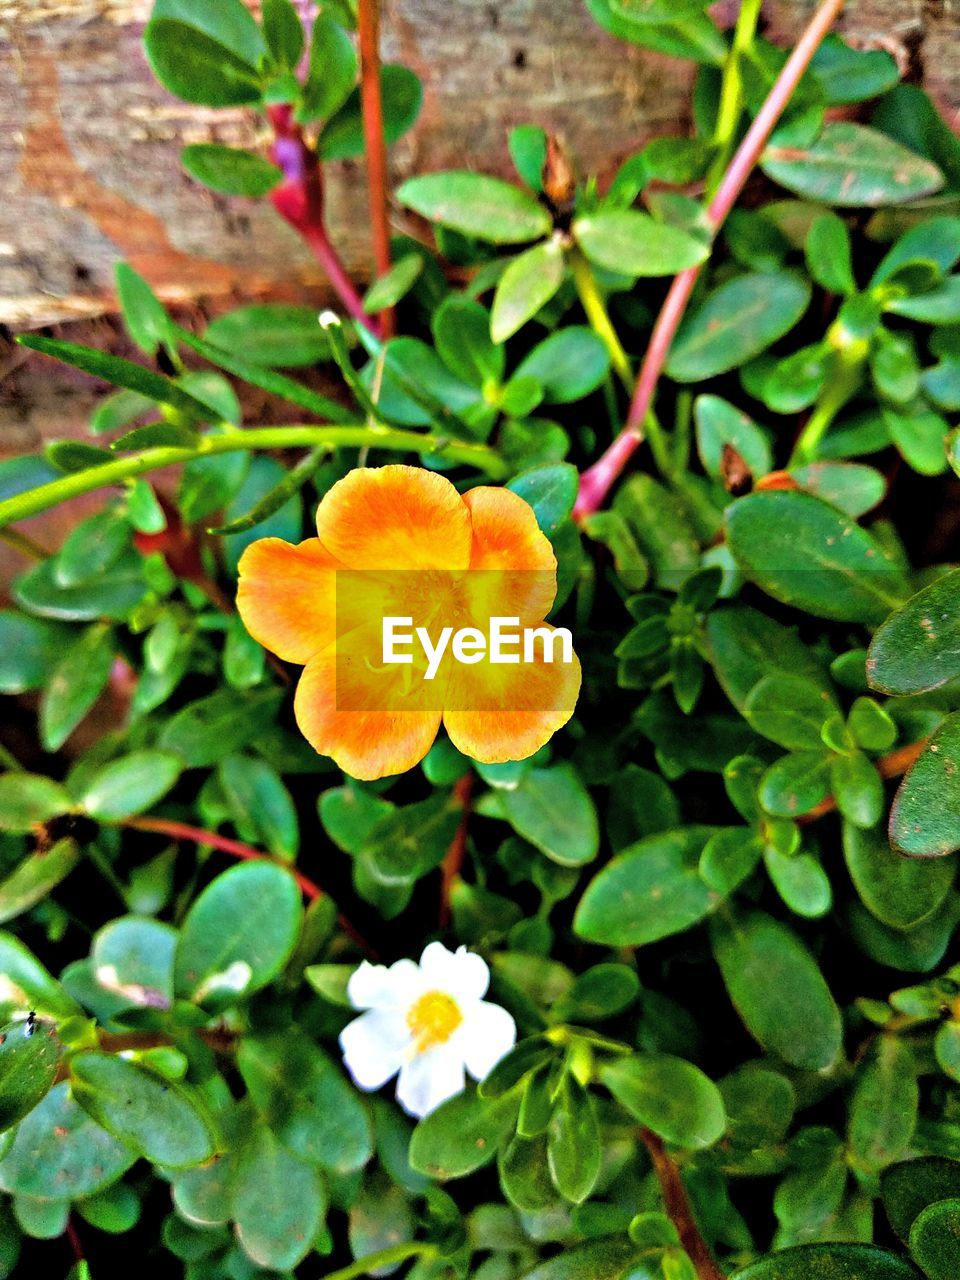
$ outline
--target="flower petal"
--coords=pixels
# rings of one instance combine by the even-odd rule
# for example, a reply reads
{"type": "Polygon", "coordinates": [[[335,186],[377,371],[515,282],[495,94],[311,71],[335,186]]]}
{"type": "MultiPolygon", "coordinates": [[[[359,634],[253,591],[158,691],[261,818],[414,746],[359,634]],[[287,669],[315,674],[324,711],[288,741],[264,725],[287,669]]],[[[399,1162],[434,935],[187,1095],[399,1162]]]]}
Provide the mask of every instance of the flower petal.
{"type": "Polygon", "coordinates": [[[448,479],[423,468],[389,464],[379,468],[356,468],[332,487],[322,499],[317,512],[317,532],[327,551],[351,570],[466,569],[469,564],[472,537],[470,515],[460,495],[448,479]]]}
{"type": "Polygon", "coordinates": [[[452,953],[441,942],[431,942],[425,949],[421,957],[420,965],[426,989],[440,989],[454,998],[459,1004],[481,999],[489,985],[490,975],[488,966],[481,956],[468,950],[463,945],[452,953]]]}
{"type": "MultiPolygon", "coordinates": [[[[359,672],[355,688],[345,687],[349,680],[345,662],[337,662],[336,646],[331,646],[309,660],[297,687],[294,704],[296,718],[301,731],[318,753],[331,757],[349,775],[360,780],[371,780],[406,771],[423,759],[436,737],[441,717],[439,709],[377,710],[375,686],[372,690],[368,673],[359,672]],[[367,710],[339,709],[342,704],[371,707],[367,710]]],[[[398,666],[387,670],[403,674],[408,668],[398,666]]]]}
{"type": "Polygon", "coordinates": [[[401,1014],[377,1010],[366,1012],[346,1026],[340,1034],[339,1041],[346,1067],[358,1087],[367,1091],[379,1089],[402,1068],[409,1052],[410,1033],[401,1014]]]}
{"type": "Polygon", "coordinates": [[[277,538],[263,538],[249,545],[240,557],[237,607],[248,632],[262,645],[287,661],[305,663],[333,639],[335,628],[335,562],[316,537],[294,545],[277,538]]]}
{"type": "Polygon", "coordinates": [[[478,626],[491,616],[518,617],[522,623],[537,622],[546,617],[556,597],[556,559],[549,541],[539,528],[533,510],[525,500],[508,489],[482,486],[469,491],[463,499],[471,514],[473,534],[470,568],[478,572],[470,574],[471,615],[478,626]]]}
{"type": "Polygon", "coordinates": [[[451,1042],[436,1047],[405,1062],[400,1071],[396,1096],[401,1105],[407,1113],[419,1118],[428,1114],[450,1098],[463,1091],[466,1084],[462,1057],[451,1042]]]}
{"type": "Polygon", "coordinates": [[[421,985],[420,969],[412,960],[402,959],[389,966],[374,965],[364,960],[350,977],[347,986],[347,995],[355,1008],[366,1009],[406,1007],[419,993],[421,985]]]}
{"type": "MultiPolygon", "coordinates": [[[[527,758],[545,744],[570,718],[575,708],[581,684],[581,668],[575,652],[570,663],[562,662],[558,645],[552,663],[544,661],[543,644],[536,643],[534,662],[522,662],[515,665],[494,664],[486,656],[481,663],[471,666],[456,664],[452,667],[446,695],[443,720],[451,741],[463,753],[482,763],[499,763],[527,758]]],[[[544,622],[543,627],[552,632],[556,630],[544,622]]]]}
{"type": "Polygon", "coordinates": [[[513,1047],[516,1041],[516,1026],[513,1018],[504,1008],[482,1000],[470,1013],[459,1032],[458,1047],[463,1056],[466,1068],[475,1079],[482,1080],[513,1047]]]}

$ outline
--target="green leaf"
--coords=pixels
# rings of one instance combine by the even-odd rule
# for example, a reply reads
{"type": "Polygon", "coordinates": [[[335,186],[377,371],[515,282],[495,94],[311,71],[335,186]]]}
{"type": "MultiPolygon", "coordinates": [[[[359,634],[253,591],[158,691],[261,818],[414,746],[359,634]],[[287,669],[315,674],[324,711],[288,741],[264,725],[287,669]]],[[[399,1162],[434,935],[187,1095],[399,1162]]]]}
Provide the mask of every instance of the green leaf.
{"type": "Polygon", "coordinates": [[[209,107],[243,106],[256,103],[261,99],[262,87],[256,67],[239,57],[223,44],[187,23],[155,16],[148,24],[144,34],[144,47],[152,69],[158,80],[172,93],[186,102],[209,107]]]}
{"type": "Polygon", "coordinates": [[[886,492],[886,481],[884,476],[874,468],[856,463],[815,462],[791,469],[790,473],[801,487],[828,502],[855,519],[871,510],[881,502],[886,492]]]}
{"type": "Polygon", "coordinates": [[[710,378],[741,365],[767,348],[794,327],[806,310],[810,299],[810,286],[795,274],[783,273],[750,273],[728,281],[711,292],[681,323],[667,360],[666,371],[671,378],[684,383],[710,378]]]}
{"type": "Polygon", "coordinates": [[[548,145],[546,131],[538,125],[526,124],[511,129],[508,138],[508,148],[518,174],[530,189],[539,193],[542,189],[542,171],[546,162],[548,145]]]}
{"type": "Polygon", "coordinates": [[[911,1227],[909,1243],[912,1257],[922,1268],[929,1280],[952,1280],[960,1269],[960,1197],[930,1205],[921,1211],[911,1227]]]}
{"type": "Polygon", "coordinates": [[[379,876],[389,882],[410,881],[425,874],[440,864],[456,832],[460,816],[446,793],[436,792],[423,801],[396,808],[384,815],[370,830],[362,846],[362,851],[379,876]]]}
{"type": "Polygon", "coordinates": [[[498,1172],[501,1188],[510,1205],[522,1213],[539,1213],[557,1202],[557,1192],[550,1177],[546,1136],[542,1132],[532,1139],[527,1139],[519,1131],[501,1151],[498,1158],[498,1172]]]}
{"type": "Polygon", "coordinates": [[[888,1251],[870,1245],[858,1244],[829,1243],[801,1245],[779,1251],[734,1273],[730,1280],[814,1280],[883,1280],[916,1280],[916,1273],[909,1264],[888,1251]]]}
{"type": "Polygon", "coordinates": [[[727,510],[727,535],[731,553],[749,578],[775,599],[823,618],[869,623],[879,621],[910,593],[905,576],[889,551],[835,507],[803,491],[766,491],[749,495],[734,502],[727,510]]]}
{"type": "Polygon", "coordinates": [[[80,802],[90,815],[100,821],[111,822],[119,821],[150,808],[169,791],[178,779],[182,766],[181,758],[169,752],[147,749],[118,758],[96,772],[88,781],[80,802]]]}
{"type": "Polygon", "coordinates": [[[298,118],[304,124],[326,119],[335,114],[348,99],[356,83],[358,70],[358,58],[347,31],[328,14],[321,12],[314,21],[309,68],[298,118]]]}
{"type": "Polygon", "coordinates": [[[172,341],[172,326],[167,312],[147,282],[125,262],[117,263],[115,274],[117,289],[126,327],[131,338],[145,354],[153,356],[162,344],[169,345],[172,341]]]}
{"type": "Polygon", "coordinates": [[[801,641],[795,629],[789,628],[755,609],[740,604],[712,611],[706,621],[711,658],[719,682],[733,705],[742,713],[751,690],[766,675],[801,676],[816,683],[824,690],[829,687],[822,669],[809,647],[801,641]]]}
{"type": "Polygon", "coordinates": [[[840,105],[864,101],[876,97],[897,85],[901,75],[896,61],[890,53],[882,49],[854,49],[838,36],[828,35],[815,54],[811,63],[811,71],[823,90],[829,105],[840,105]]]}
{"type": "MultiPolygon", "coordinates": [[[[405,66],[387,64],[380,69],[382,107],[384,120],[384,140],[389,147],[413,126],[419,115],[423,98],[422,84],[416,74],[405,66]]],[[[323,160],[345,159],[363,154],[364,142],[361,101],[358,90],[354,89],[339,110],[325,125],[318,140],[318,152],[323,160]]]]}
{"type": "Polygon", "coordinates": [[[576,468],[566,462],[532,468],[513,478],[506,487],[519,495],[532,507],[540,529],[550,538],[570,516],[578,493],[579,477],[576,468]]]}
{"type": "Polygon", "coordinates": [[[885,806],[885,796],[882,780],[874,764],[864,752],[856,751],[835,756],[831,761],[830,772],[831,786],[839,811],[848,821],[861,828],[873,827],[881,820],[885,806]]]}
{"type": "Polygon", "coordinates": [[[28,333],[16,339],[21,345],[50,356],[95,377],[139,394],[156,403],[166,405],[192,418],[208,422],[211,418],[211,411],[208,406],[181,389],[173,381],[126,359],[79,345],[28,333]]]}
{"type": "Polygon", "coordinates": [[[868,1062],[860,1065],[857,1082],[851,1102],[848,1136],[848,1145],[855,1167],[869,1174],[877,1173],[902,1156],[910,1144],[917,1121],[919,1098],[916,1067],[911,1046],[894,1036],[878,1036],[868,1062]]]}
{"type": "Polygon", "coordinates": [[[669,590],[678,590],[691,573],[700,567],[700,544],[688,510],[679,496],[647,474],[634,474],[620,487],[614,500],[614,510],[625,518],[632,533],[649,559],[654,570],[656,585],[669,590]]]}
{"type": "MultiPolygon", "coordinates": [[[[401,257],[387,272],[377,278],[369,287],[363,297],[364,309],[370,313],[375,313],[394,306],[406,296],[424,271],[425,257],[419,252],[410,252],[401,257]]],[[[450,301],[458,295],[450,295],[450,301]]]]}
{"type": "Polygon", "coordinates": [[[38,1105],[20,1122],[12,1147],[0,1162],[0,1187],[8,1193],[46,1199],[81,1198],[92,1195],[114,1182],[134,1163],[136,1156],[131,1150],[102,1128],[73,1100],[68,1083],[64,1082],[54,1086],[38,1105]]]}
{"type": "Polygon", "coordinates": [[[206,336],[208,341],[228,351],[241,351],[246,359],[257,365],[268,367],[312,365],[329,357],[329,343],[313,308],[272,304],[260,304],[232,310],[217,318],[207,327],[206,336]]]}
{"type": "Polygon", "coordinates": [[[80,851],[75,841],[68,837],[57,841],[50,849],[29,855],[8,875],[0,883],[0,924],[18,916],[46,898],[53,889],[73,870],[80,858],[80,851]]]}
{"type": "Polygon", "coordinates": [[[194,901],[184,921],[176,954],[175,981],[177,994],[213,1009],[223,1009],[269,984],[281,972],[296,944],[303,915],[299,889],[291,873],[264,860],[239,865],[218,876],[194,901]]]}
{"type": "Polygon", "coordinates": [[[58,750],[99,698],[107,684],[113,664],[115,648],[112,630],[102,623],[88,628],[68,651],[56,668],[42,695],[40,711],[40,729],[42,742],[47,750],[58,750]]]}
{"type": "Polygon", "coordinates": [[[118,999],[120,1007],[169,1008],[173,999],[173,968],[178,936],[177,931],[169,925],[151,918],[129,915],[112,920],[96,934],[91,952],[91,963],[97,983],[118,999]]]}
{"type": "Polygon", "coordinates": [[[936,579],[889,616],[876,631],[868,651],[867,669],[870,686],[888,694],[915,694],[939,687],[960,674],[960,570],[955,570],[936,579]]]}
{"type": "Polygon", "coordinates": [[[568,1248],[523,1275],[523,1280],[615,1280],[628,1274],[638,1280],[647,1280],[642,1271],[635,1270],[630,1264],[639,1261],[638,1249],[624,1237],[614,1237],[568,1248]]]}
{"type": "Polygon", "coordinates": [[[698,870],[699,856],[713,829],[694,826],[664,832],[641,840],[610,861],[592,880],[582,896],[574,918],[575,933],[589,941],[616,946],[641,946],[685,930],[702,921],[720,900],[700,877],[698,870]]]}
{"type": "Polygon", "coordinates": [[[262,0],[262,24],[265,40],[274,59],[291,70],[296,68],[304,49],[304,31],[298,12],[290,0],[262,0]]]}
{"type": "Polygon", "coordinates": [[[0,1032],[0,1131],[6,1131],[32,1111],[49,1092],[57,1076],[62,1050],[52,1026],[30,1020],[6,1024],[0,1032]]]}
{"type": "Polygon", "coordinates": [[[409,1155],[410,1165],[415,1170],[441,1180],[464,1176],[494,1159],[501,1144],[514,1128],[518,1104],[514,1095],[486,1100],[476,1092],[467,1091],[450,1099],[419,1122],[412,1136],[409,1155]]]}
{"type": "Polygon", "coordinates": [[[890,815],[890,838],[893,845],[903,853],[917,858],[941,857],[960,848],[960,787],[957,773],[960,762],[960,712],[947,717],[909,770],[899,788],[890,815]]]}
{"type": "Polygon", "coordinates": [[[29,617],[15,610],[0,610],[0,694],[17,694],[38,688],[48,681],[61,656],[70,631],[59,624],[29,617]]]}
{"type": "Polygon", "coordinates": [[[839,216],[828,211],[816,218],[811,225],[805,241],[805,250],[807,265],[816,283],[829,292],[840,294],[853,294],[857,286],[853,275],[850,237],[846,224],[839,216]]]}
{"type": "Polygon", "coordinates": [[[793,818],[808,813],[825,799],[830,790],[830,759],[826,753],[821,750],[791,753],[783,757],[769,768],[763,776],[759,793],[761,803],[766,812],[776,817],[793,818]]]}
{"type": "Polygon", "coordinates": [[[502,380],[505,369],[505,351],[490,338],[490,315],[486,308],[471,298],[452,293],[435,311],[431,325],[437,352],[448,369],[464,382],[481,389],[502,380]]]}
{"type": "Polygon", "coordinates": [[[549,214],[533,197],[500,179],[465,171],[450,171],[414,177],[405,182],[397,192],[398,199],[416,212],[440,225],[492,243],[515,244],[541,238],[549,234],[551,227],[549,214]]]}
{"type": "Polygon", "coordinates": [[[726,1126],[726,1117],[722,1097],[715,1084],[696,1066],[679,1058],[665,1054],[646,1054],[617,1059],[600,1069],[600,1079],[622,1106],[641,1123],[672,1145],[695,1150],[710,1146],[722,1136],[726,1126]]]}
{"type": "Polygon", "coordinates": [[[517,368],[515,377],[533,377],[542,386],[545,403],[565,404],[584,398],[599,387],[609,371],[610,361],[606,348],[600,338],[590,329],[583,326],[570,325],[550,335],[531,350],[517,368]]]}
{"type": "Polygon", "coordinates": [[[511,337],[552,299],[564,280],[565,262],[562,246],[552,238],[527,250],[510,261],[497,284],[492,305],[490,332],[493,342],[502,343],[511,337]]]}
{"type": "Polygon", "coordinates": [[[238,1238],[247,1256],[258,1266],[277,1271],[292,1271],[312,1249],[322,1226],[327,1202],[324,1185],[318,1172],[286,1151],[264,1124],[252,1125],[237,1156],[231,1191],[232,1214],[238,1238]]]}
{"type": "Polygon", "coordinates": [[[572,233],[586,257],[597,266],[622,274],[641,277],[672,275],[701,263],[709,256],[709,245],[702,239],[667,223],[657,221],[647,214],[628,209],[601,211],[577,218],[572,225],[572,233]]]}
{"type": "Polygon", "coordinates": [[[882,1173],[881,1192],[886,1212],[893,1230],[904,1242],[908,1239],[911,1226],[919,1214],[927,1205],[960,1197],[960,1163],[954,1160],[932,1157],[908,1160],[892,1165],[882,1173]]]}
{"type": "Polygon", "coordinates": [[[186,768],[201,768],[213,765],[231,753],[240,749],[253,739],[271,723],[279,698],[274,690],[266,690],[249,694],[241,701],[233,691],[225,688],[182,708],[165,725],[158,739],[159,749],[179,754],[186,768]]]}
{"type": "Polygon", "coordinates": [[[849,823],[844,826],[844,852],[847,868],[859,896],[869,911],[884,924],[895,929],[908,930],[929,918],[943,903],[954,881],[956,868],[953,860],[944,859],[929,865],[902,856],[891,850],[885,833],[874,830],[861,830],[849,823]]]}
{"type": "Polygon", "coordinates": [[[596,810],[588,791],[571,765],[563,764],[545,769],[531,769],[516,787],[496,793],[497,806],[516,832],[562,866],[580,866],[596,858],[599,846],[599,831],[596,810]]]}
{"type": "Polygon", "coordinates": [[[568,1073],[564,1077],[549,1125],[547,1141],[547,1152],[550,1175],[555,1186],[564,1198],[578,1205],[589,1196],[600,1174],[602,1153],[600,1129],[593,1100],[583,1085],[568,1073]]]}
{"type": "Polygon", "coordinates": [[[35,825],[41,824],[60,814],[68,812],[74,808],[73,800],[64,787],[52,779],[24,772],[13,771],[0,775],[0,830],[16,834],[29,834],[35,825]]]}
{"type": "Polygon", "coordinates": [[[707,473],[716,478],[722,477],[727,448],[734,450],[742,459],[755,479],[766,475],[772,468],[772,452],[768,433],[757,425],[744,413],[726,400],[714,395],[700,395],[694,403],[694,412],[698,452],[707,473]]]}
{"type": "Polygon", "coordinates": [[[731,999],[749,1032],[765,1049],[800,1069],[818,1071],[829,1067],[838,1059],[842,1046],[842,1024],[839,1010],[816,962],[799,938],[785,925],[757,910],[735,918],[715,918],[712,931],[714,953],[731,999]]]}
{"type": "Polygon", "coordinates": [[[237,1064],[252,1098],[264,1120],[284,1148],[310,1165],[320,1165],[342,1174],[361,1168],[373,1154],[370,1122],[356,1092],[333,1063],[306,1034],[295,1026],[267,1035],[245,1036],[240,1043],[237,1064]]]}
{"type": "Polygon", "coordinates": [[[188,1088],[165,1080],[119,1055],[90,1051],[74,1055],[70,1064],[72,1093],[75,1099],[98,1123],[148,1160],[173,1168],[202,1163],[215,1153],[216,1142],[211,1123],[188,1088]]]}
{"type": "Polygon", "coordinates": [[[814,682],[798,676],[775,675],[764,677],[754,686],[747,698],[744,708],[745,718],[757,732],[789,750],[819,749],[822,745],[821,731],[826,720],[839,712],[835,701],[814,682]]]}
{"type": "Polygon", "coordinates": [[[639,979],[633,969],[619,963],[602,963],[588,969],[577,977],[571,987],[553,1006],[552,1015],[562,1021],[583,1022],[601,1021],[615,1015],[631,1005],[640,991],[639,979]]]}
{"type": "Polygon", "coordinates": [[[151,17],[183,21],[227,47],[231,52],[252,66],[257,66],[268,49],[263,34],[242,0],[154,0],[151,17]]]}
{"type": "Polygon", "coordinates": [[[870,207],[904,203],[939,190],[944,184],[943,175],[937,167],[884,134],[866,126],[846,121],[827,123],[810,146],[768,146],[761,160],[761,168],[772,179],[789,190],[810,199],[847,207],[870,207]]]}
{"type": "Polygon", "coordinates": [[[70,1018],[80,1013],[79,1008],[63,988],[23,944],[9,933],[0,931],[0,972],[4,979],[0,992],[0,1022],[9,1021],[14,1014],[34,1011],[41,1016],[47,1015],[56,1019],[70,1018]]]}
{"type": "Polygon", "coordinates": [[[181,161],[186,172],[196,180],[214,191],[229,195],[259,198],[267,194],[283,181],[283,173],[278,167],[254,152],[218,144],[190,144],[181,151],[181,161]]]}
{"type": "Polygon", "coordinates": [[[231,755],[221,761],[217,775],[233,812],[235,823],[241,828],[250,827],[258,843],[262,843],[269,852],[290,860],[295,857],[299,846],[299,830],[297,814],[293,801],[279,773],[268,761],[240,755],[231,755]]]}

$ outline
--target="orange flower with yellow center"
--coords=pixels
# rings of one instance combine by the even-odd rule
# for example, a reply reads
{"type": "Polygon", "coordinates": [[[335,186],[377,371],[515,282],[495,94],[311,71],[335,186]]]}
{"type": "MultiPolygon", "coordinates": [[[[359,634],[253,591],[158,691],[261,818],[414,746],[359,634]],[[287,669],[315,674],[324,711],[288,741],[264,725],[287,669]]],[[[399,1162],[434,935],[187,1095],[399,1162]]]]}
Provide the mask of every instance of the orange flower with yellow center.
{"type": "Polygon", "coordinates": [[[517,656],[497,663],[490,651],[459,660],[450,645],[432,667],[425,651],[410,643],[403,658],[385,662],[383,619],[403,618],[411,635],[421,628],[435,642],[443,629],[489,631],[493,618],[518,619],[521,630],[535,627],[541,639],[554,631],[544,620],[556,595],[556,559],[528,503],[508,489],[478,486],[462,496],[447,479],[426,469],[395,465],[354,470],[330,489],[317,508],[317,536],[295,545],[271,537],[248,546],[239,564],[238,610],[250,634],[282,659],[305,665],[295,696],[295,718],[308,742],[352,776],[367,781],[407,770],[424,758],[443,723],[455,747],[483,764],[522,759],[534,754],[572,715],[580,688],[580,667],[574,653],[564,660],[558,645],[515,646],[517,656]]]}

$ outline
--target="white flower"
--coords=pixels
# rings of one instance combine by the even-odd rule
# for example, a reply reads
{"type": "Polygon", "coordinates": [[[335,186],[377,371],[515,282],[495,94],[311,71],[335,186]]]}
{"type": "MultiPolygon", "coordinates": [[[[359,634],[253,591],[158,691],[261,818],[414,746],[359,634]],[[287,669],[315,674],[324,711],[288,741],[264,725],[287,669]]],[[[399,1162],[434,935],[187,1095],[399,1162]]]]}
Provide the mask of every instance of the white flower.
{"type": "Polygon", "coordinates": [[[502,1008],[483,999],[489,985],[489,968],[482,958],[461,946],[455,953],[436,941],[427,945],[418,964],[410,960],[399,960],[388,968],[363,962],[350,978],[346,991],[354,1007],[367,1010],[344,1029],[339,1037],[345,1064],[358,1087],[369,1092],[378,1089],[399,1072],[396,1097],[408,1113],[421,1118],[464,1089],[466,1071],[479,1082],[515,1044],[516,1028],[512,1017],[502,1008]]]}

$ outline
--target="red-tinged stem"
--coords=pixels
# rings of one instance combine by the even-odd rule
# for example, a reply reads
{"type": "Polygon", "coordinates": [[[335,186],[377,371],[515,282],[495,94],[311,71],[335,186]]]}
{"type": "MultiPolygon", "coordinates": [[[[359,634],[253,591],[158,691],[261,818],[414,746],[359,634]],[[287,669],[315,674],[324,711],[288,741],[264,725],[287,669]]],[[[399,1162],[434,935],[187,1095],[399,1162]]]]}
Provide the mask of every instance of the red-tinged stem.
{"type": "Polygon", "coordinates": [[[658,1179],[666,1211],[677,1230],[682,1245],[690,1257],[699,1280],[724,1280],[724,1276],[697,1225],[679,1170],[667,1152],[663,1141],[649,1129],[641,1128],[640,1134],[658,1179]]]}
{"type": "Polygon", "coordinates": [[[64,1231],[64,1236],[69,1244],[73,1256],[76,1263],[81,1263],[85,1261],[85,1255],[82,1244],[73,1221],[72,1216],[69,1216],[64,1231]]]}
{"type": "Polygon", "coordinates": [[[458,780],[454,787],[453,794],[454,801],[461,807],[461,818],[456,832],[442,864],[441,873],[441,891],[438,924],[441,929],[449,927],[451,916],[451,894],[462,868],[467,846],[468,826],[473,787],[473,773],[469,772],[458,780]]]}
{"type": "MultiPolygon", "coordinates": [[[[291,872],[305,897],[311,901],[316,901],[326,896],[323,889],[296,868],[244,843],[208,830],[171,820],[146,816],[141,818],[135,816],[124,820],[122,825],[128,828],[165,835],[173,839],[209,846],[238,859],[269,861],[284,867],[291,872]]],[[[338,918],[342,929],[372,958],[377,959],[377,952],[359,933],[348,919],[341,914],[338,918]]]]}
{"type": "Polygon", "coordinates": [[[382,337],[381,326],[365,313],[361,298],[329,238],[325,224],[322,171],[315,151],[308,146],[289,106],[284,104],[271,107],[268,114],[275,136],[270,155],[284,174],[284,180],[271,194],[271,201],[279,213],[301,235],[325,270],[331,285],[350,315],[376,337],[382,337]]]}
{"type": "MultiPolygon", "coordinates": [[[[370,216],[377,275],[383,275],[391,268],[390,233],[388,214],[388,178],[381,89],[379,43],[379,0],[359,0],[358,25],[361,77],[361,96],[367,170],[370,216]]],[[[381,313],[380,318],[385,337],[394,333],[394,314],[389,309],[381,313]]]]}
{"type": "MultiPolygon", "coordinates": [[[[601,508],[610,489],[643,439],[644,423],[672,343],[701,269],[698,265],[680,273],[672,283],[657,319],[639,374],[625,427],[601,458],[583,474],[574,516],[581,519],[601,508]]],[[[716,233],[733,207],[805,70],[842,9],[845,0],[824,0],[801,36],[734,156],[707,210],[706,218],[712,233],[716,233]]]]}

